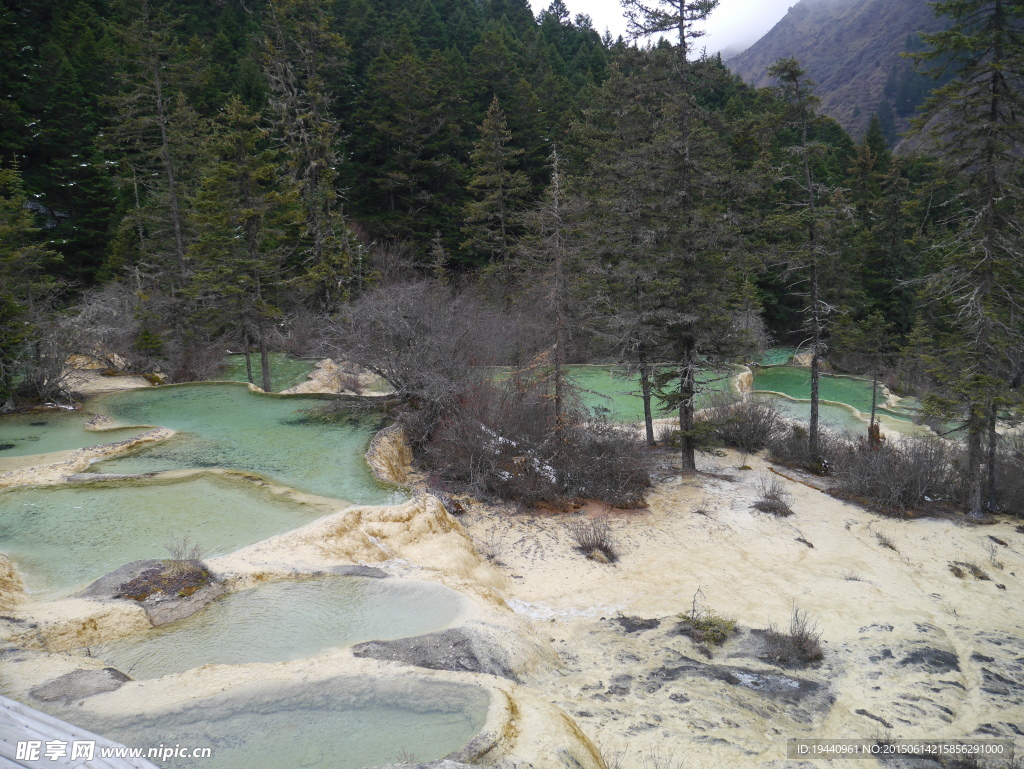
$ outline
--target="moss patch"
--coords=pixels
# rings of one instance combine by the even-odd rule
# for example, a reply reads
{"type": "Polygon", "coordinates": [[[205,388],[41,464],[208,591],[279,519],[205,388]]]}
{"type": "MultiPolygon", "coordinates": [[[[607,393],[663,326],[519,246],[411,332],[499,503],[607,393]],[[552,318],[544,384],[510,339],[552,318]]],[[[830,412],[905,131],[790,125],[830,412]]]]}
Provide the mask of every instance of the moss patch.
{"type": "Polygon", "coordinates": [[[143,601],[154,594],[163,593],[168,596],[182,598],[190,596],[206,585],[213,581],[213,577],[204,564],[190,561],[185,562],[169,561],[162,566],[148,569],[137,577],[121,585],[114,597],[116,598],[143,601]]]}

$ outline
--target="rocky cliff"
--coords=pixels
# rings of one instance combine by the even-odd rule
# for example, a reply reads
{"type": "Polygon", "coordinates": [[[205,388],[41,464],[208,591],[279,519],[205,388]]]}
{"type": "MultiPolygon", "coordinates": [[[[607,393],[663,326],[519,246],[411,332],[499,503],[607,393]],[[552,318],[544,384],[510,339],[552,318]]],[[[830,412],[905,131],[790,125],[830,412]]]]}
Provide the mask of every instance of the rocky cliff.
{"type": "Polygon", "coordinates": [[[926,0],[800,0],[775,27],[746,51],[728,60],[726,64],[747,82],[760,87],[771,85],[764,70],[779,58],[792,56],[801,62],[817,85],[816,93],[822,101],[822,110],[839,121],[856,140],[863,134],[873,115],[878,114],[892,142],[904,130],[919,103],[934,84],[914,71],[911,63],[900,54],[923,48],[917,33],[937,31],[941,25],[926,0]]]}

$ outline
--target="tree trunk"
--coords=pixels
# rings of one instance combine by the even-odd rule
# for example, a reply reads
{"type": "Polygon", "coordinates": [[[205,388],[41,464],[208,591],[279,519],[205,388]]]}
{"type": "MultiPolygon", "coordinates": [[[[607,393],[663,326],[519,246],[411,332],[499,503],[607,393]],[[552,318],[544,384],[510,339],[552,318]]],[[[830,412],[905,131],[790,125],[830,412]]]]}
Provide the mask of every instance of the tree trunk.
{"type": "Polygon", "coordinates": [[[973,517],[981,517],[983,512],[982,505],[982,493],[983,489],[982,474],[982,418],[975,410],[975,404],[972,404],[968,422],[968,446],[967,469],[968,492],[967,497],[967,513],[973,517]]]}
{"type": "Polygon", "coordinates": [[[688,343],[683,351],[679,373],[680,384],[679,422],[681,434],[681,452],[682,470],[683,474],[696,472],[695,451],[696,447],[693,434],[694,422],[695,370],[694,351],[692,343],[688,343]]]}
{"type": "Polygon", "coordinates": [[[650,372],[643,343],[641,342],[638,348],[639,369],[642,399],[644,408],[644,415],[647,446],[652,447],[655,445],[651,402],[651,393],[650,372]]]}
{"type": "Polygon", "coordinates": [[[269,357],[266,335],[262,328],[259,333],[259,344],[262,375],[262,389],[268,393],[272,391],[269,357]]]}
{"type": "Polygon", "coordinates": [[[252,364],[249,341],[248,338],[243,340],[243,347],[246,366],[247,380],[250,384],[254,383],[252,364]]]}
{"type": "Polygon", "coordinates": [[[175,251],[179,272],[182,277],[186,277],[185,251],[181,212],[177,193],[175,172],[170,150],[167,128],[167,123],[159,67],[153,66],[153,80],[156,102],[157,118],[160,131],[161,145],[161,157],[163,161],[168,187],[168,199],[171,211],[172,227],[174,235],[175,251]]]}
{"type": "Polygon", "coordinates": [[[876,415],[878,376],[877,363],[872,370],[872,393],[871,412],[868,436],[869,447],[876,448],[881,444],[881,438],[880,427],[876,425],[876,415]]]}
{"type": "Polygon", "coordinates": [[[985,496],[983,503],[986,510],[991,513],[996,511],[998,502],[997,495],[997,450],[998,446],[997,421],[997,406],[993,403],[989,406],[988,421],[987,472],[987,484],[985,496]]]}

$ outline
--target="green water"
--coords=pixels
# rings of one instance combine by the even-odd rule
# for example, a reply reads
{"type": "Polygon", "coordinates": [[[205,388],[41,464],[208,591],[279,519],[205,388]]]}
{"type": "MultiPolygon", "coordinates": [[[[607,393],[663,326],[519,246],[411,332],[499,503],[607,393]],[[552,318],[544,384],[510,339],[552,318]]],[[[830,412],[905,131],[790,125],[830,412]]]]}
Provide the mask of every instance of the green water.
{"type": "Polygon", "coordinates": [[[76,449],[121,441],[137,436],[146,430],[137,428],[102,431],[87,430],[85,425],[93,414],[78,412],[36,412],[24,414],[13,414],[0,417],[0,459],[12,456],[23,456],[76,449]]]}
{"type": "MultiPolygon", "coordinates": [[[[269,353],[272,391],[279,392],[307,381],[309,373],[313,371],[316,365],[314,361],[297,359],[281,353],[269,353]]],[[[248,382],[247,373],[244,354],[226,355],[222,372],[218,375],[218,379],[227,381],[248,382]]],[[[262,378],[260,363],[260,357],[257,352],[251,356],[253,380],[257,386],[261,386],[262,378]]]]}
{"type": "MultiPolygon", "coordinates": [[[[820,404],[821,420],[841,432],[864,433],[871,414],[872,380],[857,377],[825,375],[820,378],[820,400],[849,405],[861,413],[860,417],[846,409],[825,403],[820,404]]],[[[773,402],[790,418],[808,421],[810,414],[810,372],[807,368],[791,366],[773,366],[755,370],[753,387],[756,391],[781,393],[800,400],[796,402],[783,398],[772,398],[773,402]]],[[[884,427],[908,435],[928,434],[927,428],[913,422],[913,418],[919,411],[920,403],[907,397],[895,408],[883,407],[886,401],[883,388],[879,385],[877,389],[876,417],[884,427]]]]}
{"type": "MultiPolygon", "coordinates": [[[[835,376],[825,375],[820,378],[820,399],[851,405],[869,418],[871,410],[872,384],[870,379],[848,376],[835,376]]],[[[810,399],[810,371],[806,368],[791,366],[776,366],[756,370],[754,374],[754,390],[779,392],[800,399],[810,399]]],[[[897,408],[887,408],[884,388],[879,384],[877,390],[876,413],[886,414],[897,419],[912,419],[918,412],[920,404],[913,399],[903,399],[897,408]]]]}
{"type": "Polygon", "coordinates": [[[251,484],[208,475],[172,482],[136,482],[131,485],[108,483],[79,486],[0,490],[0,551],[11,555],[32,592],[51,598],[69,593],[130,561],[147,558],[167,558],[166,544],[184,535],[205,548],[208,556],[223,554],[305,524],[322,515],[324,510],[260,490],[251,484]]]}
{"type": "Polygon", "coordinates": [[[788,347],[781,347],[767,349],[753,361],[760,366],[776,366],[788,364],[794,355],[798,352],[798,348],[788,347]]]}
{"type": "Polygon", "coordinates": [[[246,386],[226,384],[198,384],[115,393],[101,397],[92,404],[93,409],[125,424],[144,424],[168,427],[182,432],[170,440],[93,466],[94,471],[114,473],[142,473],[176,469],[217,467],[242,470],[260,474],[280,484],[311,493],[363,504],[383,504],[404,501],[406,493],[378,484],[363,457],[368,444],[381,421],[375,413],[332,422],[311,418],[308,410],[324,406],[325,400],[300,396],[275,396],[251,392],[246,386]]]}
{"type": "MultiPolygon", "coordinates": [[[[819,403],[819,420],[822,425],[836,432],[841,433],[859,434],[866,433],[867,423],[856,416],[854,412],[841,406],[823,403],[819,403]]],[[[763,393],[757,393],[754,397],[772,403],[782,415],[788,418],[804,422],[808,422],[810,418],[810,401],[795,401],[780,396],[763,393]]]]}
{"type": "MultiPolygon", "coordinates": [[[[622,370],[611,366],[569,366],[569,376],[582,390],[583,403],[590,409],[604,412],[612,422],[625,423],[644,421],[643,399],[640,395],[639,375],[625,375],[622,370]]],[[[704,388],[711,391],[728,389],[735,372],[700,372],[698,380],[704,388]]],[[[658,408],[657,398],[652,403],[652,416],[656,419],[673,415],[658,408]]],[[[704,398],[698,394],[695,407],[700,408],[704,398]]]]}
{"type": "Polygon", "coordinates": [[[80,726],[131,747],[170,746],[211,747],[211,758],[150,760],[162,768],[175,769],[352,769],[398,762],[401,757],[415,756],[414,763],[437,760],[465,746],[484,726],[489,700],[487,693],[476,687],[428,682],[417,679],[372,679],[356,676],[302,683],[267,682],[236,688],[216,697],[192,700],[181,710],[139,714],[122,720],[100,719],[79,708],[62,714],[80,726]]]}
{"type": "Polygon", "coordinates": [[[331,577],[268,583],[222,597],[201,612],[179,622],[92,651],[96,657],[137,679],[150,679],[211,664],[238,664],[288,661],[311,657],[328,648],[337,648],[365,641],[414,636],[447,628],[456,620],[466,603],[458,593],[443,586],[417,581],[347,577],[331,577]]]}

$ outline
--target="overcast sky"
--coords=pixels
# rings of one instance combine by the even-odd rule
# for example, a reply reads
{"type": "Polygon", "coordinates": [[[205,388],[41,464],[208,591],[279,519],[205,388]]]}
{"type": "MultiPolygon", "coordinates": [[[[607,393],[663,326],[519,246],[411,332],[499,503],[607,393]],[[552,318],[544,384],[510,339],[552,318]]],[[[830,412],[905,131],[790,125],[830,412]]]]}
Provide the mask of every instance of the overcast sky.
{"type": "MultiPolygon", "coordinates": [[[[707,47],[709,53],[732,49],[742,49],[755,42],[782,18],[796,0],[721,0],[719,5],[708,20],[707,36],[698,41],[698,45],[707,47]]],[[[619,0],[564,0],[572,14],[585,13],[590,15],[597,30],[602,33],[608,27],[614,36],[625,33],[626,24],[619,0]]],[[[550,4],[550,0],[531,0],[531,5],[536,14],[550,4]]]]}

